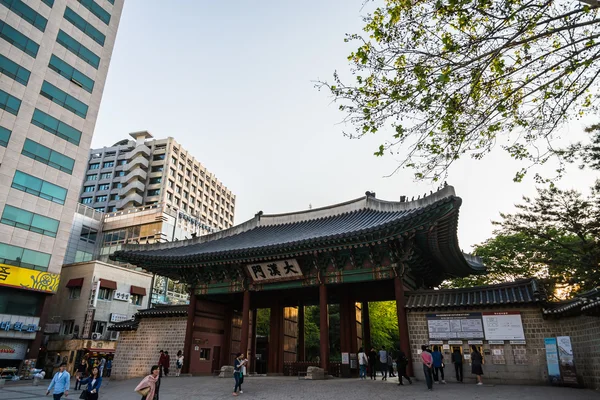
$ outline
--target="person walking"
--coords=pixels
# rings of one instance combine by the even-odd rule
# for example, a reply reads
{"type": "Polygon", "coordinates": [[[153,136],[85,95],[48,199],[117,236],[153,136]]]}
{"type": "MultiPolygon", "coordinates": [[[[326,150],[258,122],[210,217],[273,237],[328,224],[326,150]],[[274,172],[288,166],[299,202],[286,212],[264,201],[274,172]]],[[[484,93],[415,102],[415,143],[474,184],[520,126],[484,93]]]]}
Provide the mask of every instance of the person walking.
{"type": "Polygon", "coordinates": [[[79,379],[84,378],[87,372],[87,360],[83,357],[77,367],[76,372],[76,377],[77,379],[75,385],[75,390],[80,390],[81,388],[81,384],[79,380],[79,379]]]}
{"type": "Polygon", "coordinates": [[[183,354],[181,350],[179,350],[177,354],[176,365],[176,377],[179,377],[180,375],[183,364],[184,358],[183,354]]]}
{"type": "Polygon", "coordinates": [[[371,380],[376,380],[376,368],[378,356],[374,348],[372,348],[368,356],[369,369],[369,373],[371,378],[371,380]]]}
{"type": "Polygon", "coordinates": [[[158,364],[160,373],[160,377],[162,377],[165,363],[166,363],[165,354],[163,350],[160,350],[160,354],[158,364]]]}
{"type": "Polygon", "coordinates": [[[46,392],[47,397],[53,389],[53,400],[60,400],[63,395],[68,398],[68,394],[70,385],[70,374],[66,370],[67,364],[64,362],[59,365],[59,370],[54,376],[46,392]]]}
{"type": "Polygon", "coordinates": [[[387,358],[388,376],[391,377],[395,377],[393,364],[394,362],[392,355],[392,351],[390,348],[390,350],[387,354],[387,358]]]}
{"type": "Polygon", "coordinates": [[[94,367],[90,376],[86,378],[82,379],[79,377],[77,377],[77,381],[80,385],[87,384],[87,386],[83,391],[87,394],[82,397],[79,397],[88,400],[98,400],[99,393],[99,389],[102,383],[102,378],[99,373],[99,369],[96,367],[94,367]]]}
{"type": "Polygon", "coordinates": [[[452,358],[452,362],[454,365],[456,376],[457,383],[458,382],[463,383],[463,358],[461,353],[459,349],[455,348],[451,358],[452,358]]]}
{"type": "Polygon", "coordinates": [[[431,353],[429,353],[427,346],[423,345],[421,347],[422,351],[421,354],[421,358],[423,366],[423,370],[428,390],[432,392],[432,385],[433,387],[432,379],[432,375],[433,361],[431,353]]]}
{"type": "Polygon", "coordinates": [[[481,353],[480,353],[475,345],[472,345],[471,358],[471,363],[472,373],[476,375],[477,385],[483,385],[482,379],[483,371],[482,367],[483,361],[483,357],[481,353]]]}
{"type": "Polygon", "coordinates": [[[99,368],[100,377],[101,376],[103,376],[103,373],[105,368],[106,362],[106,360],[103,356],[100,360],[98,368],[99,368]]]}
{"type": "Polygon", "coordinates": [[[170,357],[167,350],[164,353],[164,363],[165,363],[163,367],[164,372],[164,376],[167,377],[170,369],[170,357]]]}
{"type": "Polygon", "coordinates": [[[160,368],[157,364],[151,367],[151,372],[149,376],[144,377],[142,381],[136,386],[135,390],[138,394],[142,395],[142,400],[159,400],[160,376],[160,368]]]}
{"type": "Polygon", "coordinates": [[[112,364],[112,359],[108,359],[106,362],[106,377],[110,377],[111,376],[112,364]]]}
{"type": "Polygon", "coordinates": [[[241,384],[242,368],[244,364],[244,357],[242,353],[237,353],[234,362],[234,371],[233,375],[234,375],[235,384],[233,394],[233,396],[238,396],[238,389],[240,394],[244,392],[241,389],[241,384]]]}
{"type": "Polygon", "coordinates": [[[444,377],[444,370],[443,355],[440,350],[440,346],[434,346],[432,354],[433,364],[433,377],[435,382],[439,384],[439,383],[446,384],[444,377]]]}
{"type": "Polygon", "coordinates": [[[362,379],[366,379],[366,371],[368,362],[368,358],[362,347],[359,350],[358,354],[359,372],[359,378],[362,379]]]}
{"type": "Polygon", "coordinates": [[[379,352],[379,368],[382,374],[382,380],[387,380],[387,353],[385,349],[381,348],[379,352]]]}
{"type": "Polygon", "coordinates": [[[408,359],[404,352],[400,351],[396,360],[397,366],[398,381],[399,381],[398,385],[403,385],[403,378],[406,378],[410,384],[412,384],[412,380],[410,378],[407,374],[406,369],[407,371],[408,359]]]}

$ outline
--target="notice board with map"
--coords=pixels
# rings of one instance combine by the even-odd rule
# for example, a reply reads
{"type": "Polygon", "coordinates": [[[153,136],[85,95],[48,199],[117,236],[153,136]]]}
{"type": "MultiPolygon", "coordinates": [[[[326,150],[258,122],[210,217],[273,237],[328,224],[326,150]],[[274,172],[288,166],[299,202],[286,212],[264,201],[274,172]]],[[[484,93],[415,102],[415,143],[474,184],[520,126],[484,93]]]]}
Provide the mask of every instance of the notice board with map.
{"type": "Polygon", "coordinates": [[[484,332],[481,313],[449,313],[447,314],[426,314],[429,334],[429,339],[447,340],[450,339],[484,339],[484,332]]]}

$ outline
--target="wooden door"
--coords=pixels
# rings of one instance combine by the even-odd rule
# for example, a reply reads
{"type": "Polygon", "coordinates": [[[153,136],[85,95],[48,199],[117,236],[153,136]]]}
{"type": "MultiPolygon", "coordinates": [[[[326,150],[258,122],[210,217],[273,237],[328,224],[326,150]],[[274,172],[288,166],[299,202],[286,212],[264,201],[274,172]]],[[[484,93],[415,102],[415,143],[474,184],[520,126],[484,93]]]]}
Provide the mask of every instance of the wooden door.
{"type": "Polygon", "coordinates": [[[213,347],[212,366],[212,370],[213,372],[219,370],[220,370],[220,358],[221,346],[215,346],[213,347]]]}

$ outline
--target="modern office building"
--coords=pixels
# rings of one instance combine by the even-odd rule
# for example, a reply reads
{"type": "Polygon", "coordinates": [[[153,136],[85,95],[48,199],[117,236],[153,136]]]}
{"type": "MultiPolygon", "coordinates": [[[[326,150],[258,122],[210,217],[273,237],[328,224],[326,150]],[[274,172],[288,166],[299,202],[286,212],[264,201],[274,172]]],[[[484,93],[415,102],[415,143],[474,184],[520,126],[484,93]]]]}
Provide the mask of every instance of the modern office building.
{"type": "Polygon", "coordinates": [[[0,322],[3,328],[0,332],[0,367],[25,365],[20,361],[37,358],[42,336],[39,327],[45,324],[49,295],[56,292],[60,273],[87,160],[120,19],[124,0],[1,0],[0,5],[0,284],[0,322]]]}
{"type": "Polygon", "coordinates": [[[123,140],[110,147],[90,150],[88,165],[80,195],[80,202],[99,211],[110,213],[131,208],[160,204],[167,206],[173,210],[182,212],[182,223],[192,231],[192,226],[198,227],[198,235],[228,228],[233,226],[235,210],[235,195],[197,160],[171,137],[164,139],[156,139],[147,131],[130,133],[133,140],[123,140]]]}

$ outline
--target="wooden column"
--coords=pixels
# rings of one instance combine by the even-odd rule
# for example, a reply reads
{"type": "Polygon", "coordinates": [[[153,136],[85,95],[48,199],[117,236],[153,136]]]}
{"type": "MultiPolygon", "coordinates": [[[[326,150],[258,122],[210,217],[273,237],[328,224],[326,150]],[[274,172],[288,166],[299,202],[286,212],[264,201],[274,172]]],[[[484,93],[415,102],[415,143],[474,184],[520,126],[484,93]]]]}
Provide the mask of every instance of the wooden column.
{"type": "Polygon", "coordinates": [[[280,312],[281,308],[278,302],[277,302],[271,307],[270,318],[270,327],[268,347],[269,351],[267,365],[267,370],[268,374],[278,374],[279,356],[279,349],[282,344],[280,340],[282,334],[281,329],[281,322],[282,316],[280,312]]]}
{"type": "Polygon", "coordinates": [[[185,337],[184,348],[184,360],[182,370],[183,373],[191,373],[190,368],[190,361],[192,357],[192,350],[193,332],[195,320],[196,308],[196,300],[195,290],[192,288],[190,292],[190,296],[187,314],[187,320],[185,337]]]}
{"type": "Polygon", "coordinates": [[[405,354],[408,360],[407,372],[409,376],[414,376],[411,358],[411,353],[407,320],[405,306],[406,299],[405,301],[404,285],[401,277],[394,277],[394,283],[396,302],[400,344],[400,348],[405,354]]]}
{"type": "Polygon", "coordinates": [[[233,313],[231,306],[227,306],[225,310],[224,321],[224,328],[223,345],[221,355],[220,367],[228,365],[232,365],[232,354],[231,343],[232,335],[233,313]]]}
{"type": "Polygon", "coordinates": [[[324,370],[328,370],[329,350],[330,352],[329,346],[328,305],[327,292],[327,288],[325,284],[321,284],[319,289],[320,311],[320,360],[321,366],[324,370]]]}
{"type": "Polygon", "coordinates": [[[243,294],[242,320],[241,332],[240,347],[240,352],[244,354],[247,358],[248,343],[249,339],[250,311],[250,292],[246,289],[243,294]]]}
{"type": "Polygon", "coordinates": [[[297,361],[305,361],[305,309],[303,304],[298,305],[298,323],[297,327],[298,331],[298,348],[297,361]]]}
{"type": "Polygon", "coordinates": [[[256,372],[256,354],[257,332],[257,309],[252,309],[252,325],[251,348],[251,354],[249,358],[250,362],[250,368],[249,372],[253,373],[256,372]]]}
{"type": "Polygon", "coordinates": [[[363,302],[362,308],[363,318],[362,316],[363,336],[363,345],[366,353],[370,352],[371,347],[371,341],[370,324],[369,307],[368,302],[363,302]]]}

